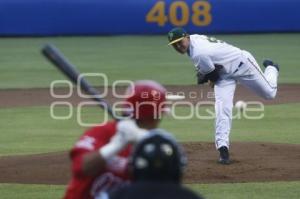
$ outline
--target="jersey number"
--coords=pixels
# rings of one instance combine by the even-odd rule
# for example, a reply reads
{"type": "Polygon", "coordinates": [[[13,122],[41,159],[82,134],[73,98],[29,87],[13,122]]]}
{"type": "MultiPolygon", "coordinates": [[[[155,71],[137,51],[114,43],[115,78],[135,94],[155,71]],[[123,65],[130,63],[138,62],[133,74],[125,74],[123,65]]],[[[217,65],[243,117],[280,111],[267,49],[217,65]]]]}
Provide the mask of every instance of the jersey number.
{"type": "Polygon", "coordinates": [[[224,43],[224,41],[217,39],[214,37],[207,37],[207,40],[212,43],[224,43]]]}

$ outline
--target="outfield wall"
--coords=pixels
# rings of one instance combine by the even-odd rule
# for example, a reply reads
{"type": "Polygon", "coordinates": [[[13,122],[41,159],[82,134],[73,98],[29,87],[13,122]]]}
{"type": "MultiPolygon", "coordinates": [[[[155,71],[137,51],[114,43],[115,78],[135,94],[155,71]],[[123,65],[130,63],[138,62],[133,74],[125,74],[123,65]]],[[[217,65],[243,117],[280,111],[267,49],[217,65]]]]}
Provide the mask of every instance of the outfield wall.
{"type": "Polygon", "coordinates": [[[0,0],[0,35],[4,36],[17,35],[90,35],[123,34],[164,34],[171,28],[175,26],[181,26],[186,28],[189,32],[214,33],[262,32],[291,32],[300,31],[300,0],[181,0],[175,1],[167,0],[163,1],[159,0],[0,0]]]}

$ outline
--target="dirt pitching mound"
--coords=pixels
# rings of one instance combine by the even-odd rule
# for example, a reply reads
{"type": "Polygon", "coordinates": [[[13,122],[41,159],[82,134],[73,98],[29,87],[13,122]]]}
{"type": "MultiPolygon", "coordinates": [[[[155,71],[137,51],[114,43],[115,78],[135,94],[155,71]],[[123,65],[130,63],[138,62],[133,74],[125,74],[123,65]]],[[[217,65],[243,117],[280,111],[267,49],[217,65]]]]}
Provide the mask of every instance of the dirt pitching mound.
{"type": "MultiPolygon", "coordinates": [[[[188,166],[184,178],[184,183],[205,183],[228,182],[252,182],[275,181],[287,181],[300,180],[300,145],[295,145],[260,143],[233,143],[230,150],[231,151],[232,165],[220,165],[217,163],[218,153],[215,151],[213,143],[204,143],[194,142],[192,143],[182,143],[188,158],[188,166]]],[[[12,156],[0,157],[0,183],[15,183],[38,184],[56,184],[61,185],[67,183],[70,176],[70,165],[67,152],[50,153],[34,155],[12,156]]]]}

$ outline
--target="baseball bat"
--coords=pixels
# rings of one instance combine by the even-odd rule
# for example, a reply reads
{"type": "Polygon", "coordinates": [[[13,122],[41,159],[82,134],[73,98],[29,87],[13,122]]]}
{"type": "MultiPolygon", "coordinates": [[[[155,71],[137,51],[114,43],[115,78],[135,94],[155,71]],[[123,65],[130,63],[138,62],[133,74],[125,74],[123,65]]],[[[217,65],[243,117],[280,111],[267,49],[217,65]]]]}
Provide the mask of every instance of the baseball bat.
{"type": "Polygon", "coordinates": [[[97,104],[106,111],[107,111],[109,115],[113,118],[118,121],[119,120],[115,115],[111,107],[104,99],[99,97],[98,95],[99,95],[98,91],[85,80],[82,76],[79,78],[80,74],[77,70],[76,68],[54,45],[50,44],[46,44],[42,49],[41,51],[44,56],[66,76],[76,85],[79,85],[82,90],[89,95],[91,95],[91,97],[94,101],[98,102],[97,104]]]}

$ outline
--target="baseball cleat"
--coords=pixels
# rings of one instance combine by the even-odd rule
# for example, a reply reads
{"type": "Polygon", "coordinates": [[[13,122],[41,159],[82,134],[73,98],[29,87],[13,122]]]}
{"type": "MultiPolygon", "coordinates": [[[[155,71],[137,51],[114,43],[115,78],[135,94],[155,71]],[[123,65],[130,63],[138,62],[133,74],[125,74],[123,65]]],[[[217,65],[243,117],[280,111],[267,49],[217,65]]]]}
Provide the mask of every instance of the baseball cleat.
{"type": "Polygon", "coordinates": [[[279,65],[278,64],[273,62],[272,60],[267,59],[263,61],[263,65],[265,68],[269,66],[273,66],[274,67],[279,71],[279,65]]]}
{"type": "Polygon", "coordinates": [[[229,165],[230,164],[230,160],[228,159],[224,159],[220,157],[219,161],[217,162],[220,164],[225,165],[229,165]]]}
{"type": "Polygon", "coordinates": [[[230,164],[229,153],[228,148],[224,146],[220,147],[218,150],[220,153],[220,157],[218,162],[221,164],[226,165],[230,164]]]}

